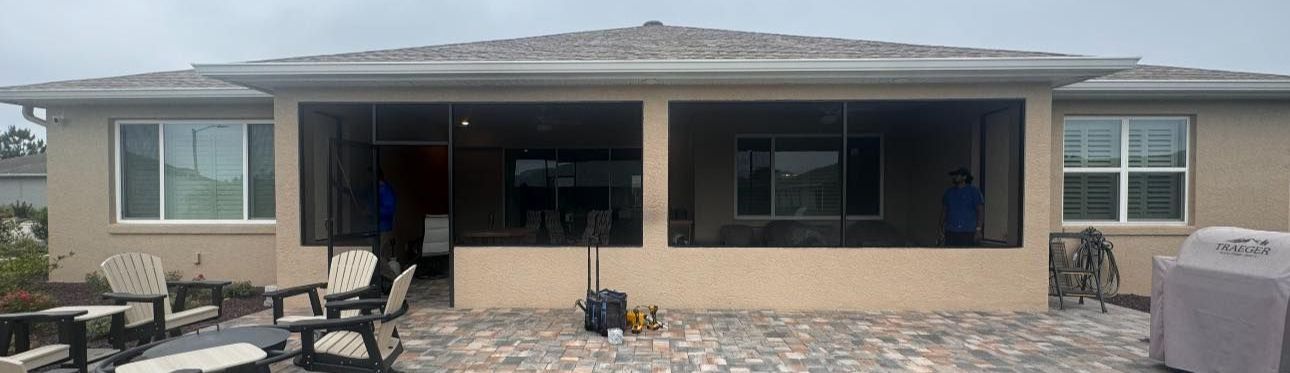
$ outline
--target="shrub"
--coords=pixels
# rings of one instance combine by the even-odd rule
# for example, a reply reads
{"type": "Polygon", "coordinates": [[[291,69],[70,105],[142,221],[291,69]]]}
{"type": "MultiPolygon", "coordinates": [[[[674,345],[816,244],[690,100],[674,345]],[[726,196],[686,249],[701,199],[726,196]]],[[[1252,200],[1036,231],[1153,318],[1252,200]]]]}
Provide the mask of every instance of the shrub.
{"type": "Polygon", "coordinates": [[[257,290],[250,281],[244,281],[242,282],[237,282],[230,285],[224,292],[228,297],[237,298],[249,298],[255,296],[258,292],[257,290]]]}
{"type": "Polygon", "coordinates": [[[180,281],[184,278],[183,272],[179,271],[169,271],[164,274],[166,282],[180,281]]]}
{"type": "Polygon", "coordinates": [[[48,208],[40,208],[34,212],[34,216],[32,218],[33,224],[31,228],[32,233],[36,236],[36,238],[42,241],[48,241],[48,208]]]}
{"type": "Polygon", "coordinates": [[[40,243],[31,239],[19,239],[15,241],[0,242],[0,294],[28,288],[31,284],[46,280],[49,272],[58,267],[61,260],[74,254],[72,253],[51,258],[47,253],[47,249],[40,243]]]}
{"type": "Polygon", "coordinates": [[[33,218],[35,211],[38,211],[29,203],[21,201],[16,201],[11,205],[6,208],[11,212],[11,216],[18,219],[29,219],[33,218]]]}
{"type": "Polygon", "coordinates": [[[49,295],[42,293],[35,293],[24,290],[18,290],[7,293],[0,299],[0,309],[7,313],[33,312],[50,308],[55,307],[55,302],[49,295]]]}
{"type": "Polygon", "coordinates": [[[94,271],[86,274],[84,278],[87,286],[96,294],[111,292],[111,287],[105,276],[98,271],[94,271]]]}

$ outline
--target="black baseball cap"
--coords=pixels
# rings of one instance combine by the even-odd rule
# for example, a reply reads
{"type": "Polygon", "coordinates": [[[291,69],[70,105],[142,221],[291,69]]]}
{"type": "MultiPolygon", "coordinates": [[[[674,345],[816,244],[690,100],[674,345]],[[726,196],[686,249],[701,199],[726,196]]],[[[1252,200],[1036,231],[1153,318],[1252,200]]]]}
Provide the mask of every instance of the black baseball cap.
{"type": "Polygon", "coordinates": [[[964,176],[970,177],[972,176],[970,170],[966,169],[968,168],[961,167],[960,168],[953,170],[948,173],[949,176],[963,175],[964,176]]]}

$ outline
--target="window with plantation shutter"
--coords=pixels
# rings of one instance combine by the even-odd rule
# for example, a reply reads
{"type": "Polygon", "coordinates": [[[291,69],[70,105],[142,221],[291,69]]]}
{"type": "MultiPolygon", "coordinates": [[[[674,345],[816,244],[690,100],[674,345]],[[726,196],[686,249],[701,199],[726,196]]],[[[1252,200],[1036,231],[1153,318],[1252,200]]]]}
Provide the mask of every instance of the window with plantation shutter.
{"type": "Polygon", "coordinates": [[[1189,119],[1181,117],[1072,117],[1065,120],[1063,145],[1064,165],[1063,210],[1064,220],[1070,222],[1180,223],[1186,221],[1189,119]]]}
{"type": "Polygon", "coordinates": [[[118,122],[118,140],[119,220],[123,222],[219,222],[273,218],[272,124],[229,121],[165,121],[148,123],[118,122]]]}

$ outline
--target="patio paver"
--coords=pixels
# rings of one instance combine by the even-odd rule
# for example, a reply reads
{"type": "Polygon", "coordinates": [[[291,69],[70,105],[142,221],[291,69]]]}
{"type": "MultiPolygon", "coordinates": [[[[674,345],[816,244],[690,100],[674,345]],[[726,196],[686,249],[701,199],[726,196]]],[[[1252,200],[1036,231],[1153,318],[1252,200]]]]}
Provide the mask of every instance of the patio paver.
{"type": "MultiPolygon", "coordinates": [[[[413,309],[402,320],[399,330],[406,348],[395,367],[402,371],[715,371],[746,372],[785,371],[901,371],[924,372],[974,371],[1023,372],[1058,371],[1168,371],[1161,365],[1147,358],[1149,314],[1109,305],[1110,314],[1099,314],[1095,302],[1081,306],[1068,302],[1067,310],[1038,313],[1010,312],[897,312],[724,310],[661,310],[667,329],[627,336],[622,346],[609,345],[604,337],[582,330],[581,312],[570,309],[449,309],[444,301],[447,290],[445,281],[417,281],[409,295],[413,309]]],[[[268,323],[270,316],[268,310],[224,323],[224,327],[268,323]]],[[[285,362],[274,367],[275,372],[303,371],[285,362]]]]}

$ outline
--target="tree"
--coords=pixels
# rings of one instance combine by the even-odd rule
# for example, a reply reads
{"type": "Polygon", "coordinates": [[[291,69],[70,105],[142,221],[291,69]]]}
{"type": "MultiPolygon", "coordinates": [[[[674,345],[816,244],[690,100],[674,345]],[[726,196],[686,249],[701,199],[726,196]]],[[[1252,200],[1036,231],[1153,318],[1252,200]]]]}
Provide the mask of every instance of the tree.
{"type": "Polygon", "coordinates": [[[0,133],[0,159],[5,159],[25,156],[43,153],[46,151],[46,144],[44,140],[39,139],[28,129],[23,128],[21,129],[11,125],[2,133],[0,133]]]}

